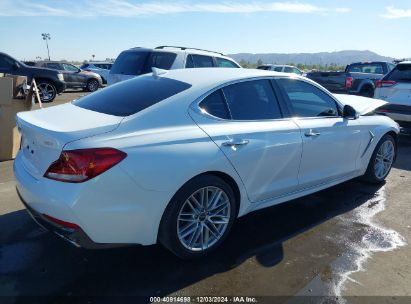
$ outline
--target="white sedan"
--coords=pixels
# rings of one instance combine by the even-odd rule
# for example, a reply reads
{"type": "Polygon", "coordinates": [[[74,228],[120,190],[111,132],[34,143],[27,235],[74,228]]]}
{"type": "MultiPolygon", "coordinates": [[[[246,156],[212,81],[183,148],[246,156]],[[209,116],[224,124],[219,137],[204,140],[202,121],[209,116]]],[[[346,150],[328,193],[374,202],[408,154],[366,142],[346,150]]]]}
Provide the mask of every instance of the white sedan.
{"type": "Polygon", "coordinates": [[[126,81],[66,104],[17,115],[17,123],[22,136],[22,145],[14,164],[18,193],[34,219],[42,225],[77,246],[92,248],[130,244],[150,245],[159,242],[182,258],[202,257],[218,247],[228,235],[235,219],[253,211],[304,196],[359,176],[373,183],[382,182],[388,174],[396,156],[398,125],[388,117],[373,114],[373,110],[386,102],[357,96],[333,95],[315,83],[303,77],[267,71],[243,69],[212,69],[203,68],[155,72],[126,81]]]}

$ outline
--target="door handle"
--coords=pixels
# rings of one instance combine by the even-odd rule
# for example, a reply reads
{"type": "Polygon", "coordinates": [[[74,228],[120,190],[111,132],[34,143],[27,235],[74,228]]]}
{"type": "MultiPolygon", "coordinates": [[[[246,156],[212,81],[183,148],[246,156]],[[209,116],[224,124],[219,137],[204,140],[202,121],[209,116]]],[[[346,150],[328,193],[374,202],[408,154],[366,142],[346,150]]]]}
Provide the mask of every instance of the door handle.
{"type": "Polygon", "coordinates": [[[305,136],[308,137],[316,137],[320,135],[320,133],[316,132],[314,132],[311,128],[309,131],[305,133],[305,136]]]}
{"type": "Polygon", "coordinates": [[[234,147],[242,145],[245,145],[249,143],[249,140],[231,140],[226,142],[225,142],[221,145],[225,146],[234,147]]]}

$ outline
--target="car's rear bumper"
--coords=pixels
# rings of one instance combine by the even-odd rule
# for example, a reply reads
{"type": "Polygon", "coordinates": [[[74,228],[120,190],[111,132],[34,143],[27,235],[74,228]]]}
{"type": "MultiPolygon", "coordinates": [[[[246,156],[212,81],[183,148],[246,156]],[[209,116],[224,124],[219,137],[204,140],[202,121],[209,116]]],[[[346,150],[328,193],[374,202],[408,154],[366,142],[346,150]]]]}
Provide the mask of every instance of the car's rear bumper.
{"type": "Polygon", "coordinates": [[[45,178],[37,178],[32,176],[25,167],[21,153],[18,154],[14,162],[14,173],[16,180],[16,186],[22,200],[33,217],[45,227],[68,240],[82,247],[90,248],[113,247],[124,246],[124,244],[137,245],[151,245],[156,243],[159,224],[166,205],[158,202],[168,202],[164,197],[164,192],[151,191],[139,188],[133,180],[129,178],[118,165],[110,169],[110,174],[103,174],[98,177],[98,182],[94,180],[79,184],[59,182],[45,178]],[[49,220],[48,216],[77,226],[81,229],[68,229],[49,220]]]}
{"type": "Polygon", "coordinates": [[[22,197],[17,188],[17,193],[21,201],[25,206],[27,211],[36,223],[42,227],[54,233],[75,246],[90,249],[110,248],[115,246],[119,246],[122,244],[106,244],[96,243],[92,241],[84,231],[80,228],[69,228],[58,224],[47,219],[45,215],[38,212],[29,206],[22,197]]]}

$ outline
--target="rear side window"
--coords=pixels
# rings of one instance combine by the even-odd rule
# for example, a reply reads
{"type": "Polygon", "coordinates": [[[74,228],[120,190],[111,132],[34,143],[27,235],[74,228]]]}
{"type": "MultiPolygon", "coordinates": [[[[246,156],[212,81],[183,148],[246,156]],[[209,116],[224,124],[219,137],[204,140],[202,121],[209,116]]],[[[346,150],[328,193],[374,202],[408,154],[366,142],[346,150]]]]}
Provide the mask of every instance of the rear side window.
{"type": "Polygon", "coordinates": [[[386,80],[390,80],[398,82],[411,82],[411,64],[398,64],[386,78],[388,79],[386,80]]]}
{"type": "Polygon", "coordinates": [[[48,68],[58,70],[62,70],[62,68],[60,64],[56,63],[47,63],[46,66],[48,68]]]}
{"type": "Polygon", "coordinates": [[[78,100],[73,102],[74,105],[90,110],[106,114],[118,116],[128,116],[136,113],[168,98],[190,88],[191,84],[163,77],[156,79],[150,76],[144,77],[145,76],[126,81],[96,92],[92,94],[85,96],[78,100]]]}
{"type": "Polygon", "coordinates": [[[228,108],[221,90],[217,90],[205,98],[199,105],[201,109],[209,114],[219,118],[226,119],[230,119],[230,116],[228,108]]]}
{"type": "Polygon", "coordinates": [[[139,75],[143,74],[145,67],[146,62],[150,52],[146,51],[126,51],[122,52],[116,60],[111,70],[112,74],[135,75],[139,75]]]}
{"type": "Polygon", "coordinates": [[[274,71],[278,72],[282,72],[282,67],[276,67],[275,66],[274,71]]]}
{"type": "Polygon", "coordinates": [[[237,68],[239,68],[235,63],[229,60],[223,58],[217,57],[215,57],[216,61],[218,67],[237,68]]]}
{"type": "Polygon", "coordinates": [[[197,68],[214,67],[214,64],[212,56],[198,55],[191,54],[187,56],[186,68],[197,68]]]}
{"type": "Polygon", "coordinates": [[[228,86],[223,89],[231,115],[233,120],[252,120],[273,119],[277,119],[282,117],[278,102],[270,82],[269,80],[256,80],[254,81],[250,81],[233,84],[228,86]]]}
{"type": "Polygon", "coordinates": [[[146,73],[148,73],[152,71],[152,67],[168,70],[171,68],[174,62],[177,55],[175,53],[163,52],[152,52],[149,57],[147,63],[146,69],[146,73]]]}
{"type": "Polygon", "coordinates": [[[295,116],[300,117],[334,117],[339,116],[339,114],[336,102],[327,94],[318,88],[306,82],[294,79],[283,78],[277,80],[280,86],[284,89],[285,93],[289,100],[289,103],[295,116]]]}

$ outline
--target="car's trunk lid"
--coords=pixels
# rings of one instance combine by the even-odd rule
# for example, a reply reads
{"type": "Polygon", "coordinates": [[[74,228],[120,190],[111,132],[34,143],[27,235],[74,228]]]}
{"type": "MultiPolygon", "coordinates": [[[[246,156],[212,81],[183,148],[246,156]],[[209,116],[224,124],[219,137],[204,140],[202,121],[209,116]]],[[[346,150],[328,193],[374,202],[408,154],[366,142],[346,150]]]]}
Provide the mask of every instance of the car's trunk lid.
{"type": "Polygon", "coordinates": [[[359,96],[343,94],[332,94],[344,105],[349,105],[353,107],[360,115],[364,115],[370,112],[371,112],[387,103],[387,102],[379,99],[375,99],[359,96]]]}
{"type": "Polygon", "coordinates": [[[112,131],[118,126],[123,118],[96,112],[81,108],[70,103],[62,105],[30,112],[21,112],[17,114],[17,125],[22,135],[21,152],[20,150],[22,160],[28,172],[37,179],[43,176],[50,164],[59,158],[61,152],[67,143],[83,138],[112,131]]]}

